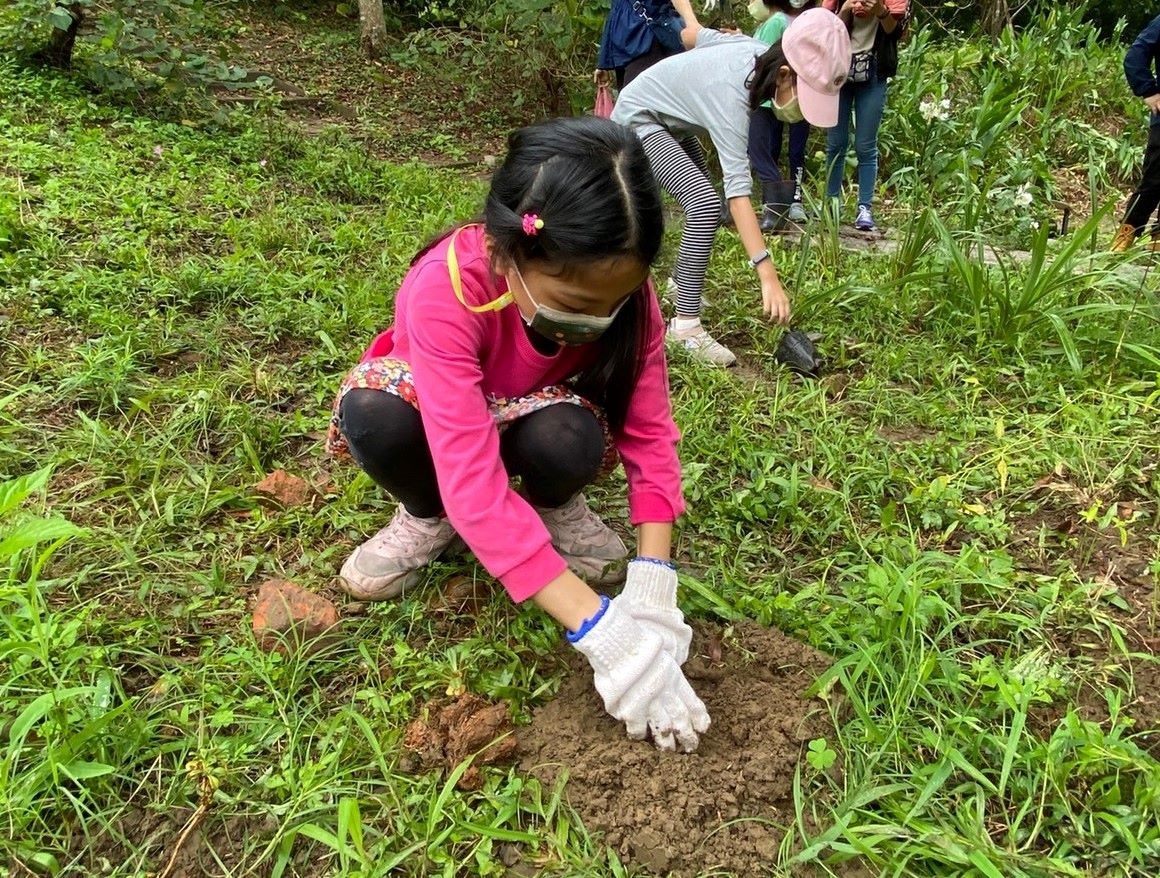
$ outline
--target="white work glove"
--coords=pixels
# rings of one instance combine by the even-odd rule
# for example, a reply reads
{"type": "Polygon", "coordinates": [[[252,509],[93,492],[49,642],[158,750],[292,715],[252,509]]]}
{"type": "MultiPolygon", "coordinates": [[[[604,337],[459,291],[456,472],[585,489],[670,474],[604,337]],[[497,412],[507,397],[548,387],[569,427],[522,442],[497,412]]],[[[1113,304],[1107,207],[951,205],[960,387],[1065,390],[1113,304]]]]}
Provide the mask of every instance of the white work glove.
{"type": "Polygon", "coordinates": [[[622,607],[644,626],[653,630],[661,636],[664,649],[680,666],[684,664],[688,656],[692,632],[676,602],[678,581],[675,566],[668,562],[639,557],[628,563],[626,583],[618,599],[622,607]]]}
{"type": "Polygon", "coordinates": [[[711,13],[717,9],[719,5],[719,0],[704,0],[703,7],[703,11],[707,13],[711,13]]]}
{"type": "Polygon", "coordinates": [[[577,632],[568,636],[574,647],[586,657],[593,669],[595,686],[603,700],[606,711],[616,719],[625,723],[628,738],[640,740],[650,734],[660,750],[690,752],[697,750],[699,738],[710,726],[710,718],[703,703],[695,693],[672,657],[664,650],[661,638],[656,632],[642,625],[615,599],[602,598],[602,612],[594,622],[588,622],[577,632]]]}

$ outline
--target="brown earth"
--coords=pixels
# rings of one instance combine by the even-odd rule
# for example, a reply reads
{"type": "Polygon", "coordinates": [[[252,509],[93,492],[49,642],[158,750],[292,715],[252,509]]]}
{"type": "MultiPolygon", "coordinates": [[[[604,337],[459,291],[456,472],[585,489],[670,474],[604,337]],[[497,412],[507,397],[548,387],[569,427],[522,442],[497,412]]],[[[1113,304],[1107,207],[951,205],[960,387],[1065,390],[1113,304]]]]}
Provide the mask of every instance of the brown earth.
{"type": "Polygon", "coordinates": [[[794,770],[812,771],[802,756],[810,739],[834,736],[829,713],[821,698],[803,698],[803,693],[831,663],[827,657],[780,632],[751,622],[738,622],[723,629],[697,624],[686,675],[708,707],[713,723],[694,755],[660,753],[650,743],[628,741],[621,725],[605,714],[585,659],[578,653],[569,656],[571,670],[556,698],[535,711],[531,726],[518,730],[523,756],[520,767],[551,789],[563,772],[569,779],[563,794],[589,831],[599,832],[625,862],[650,874],[683,878],[706,873],[751,876],[762,874],[776,858],[787,825],[793,821],[794,770]]]}
{"type": "MultiPolygon", "coordinates": [[[[1156,557],[1155,530],[1158,512],[1155,502],[1143,494],[1101,498],[1072,484],[1065,474],[1050,474],[1039,480],[1031,492],[1038,504],[1034,512],[1012,518],[1013,534],[1007,545],[1020,567],[1050,576],[1071,570],[1080,578],[1094,584],[1093,596],[1123,630],[1125,651],[1102,634],[1086,630],[1062,632],[1065,641],[1060,648],[1123,680],[1128,686],[1123,708],[1139,744],[1160,755],[1160,605],[1156,602],[1160,583],[1152,566],[1156,557]],[[1116,504],[1118,516],[1125,524],[1123,533],[1116,527],[1101,528],[1083,519],[1081,512],[1095,501],[1116,504]]],[[[1089,686],[1077,692],[1075,707],[1083,718],[1107,725],[1109,719],[1106,693],[1102,688],[1089,686]]],[[[1057,704],[1039,714],[1039,730],[1047,735],[1066,709],[1065,704],[1057,704]]]]}

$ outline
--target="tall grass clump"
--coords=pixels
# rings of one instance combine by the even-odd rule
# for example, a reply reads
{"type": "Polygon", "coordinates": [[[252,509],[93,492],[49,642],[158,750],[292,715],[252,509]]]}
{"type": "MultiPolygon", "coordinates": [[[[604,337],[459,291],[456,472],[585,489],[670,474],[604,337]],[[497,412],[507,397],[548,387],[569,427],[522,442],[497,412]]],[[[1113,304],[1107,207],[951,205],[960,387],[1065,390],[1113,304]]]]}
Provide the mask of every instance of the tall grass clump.
{"type": "MultiPolygon", "coordinates": [[[[1160,763],[1130,735],[1122,714],[1122,694],[1111,688],[1106,694],[1107,724],[1090,721],[1075,709],[1053,710],[1061,695],[1074,689],[1076,671],[1059,647],[1075,627],[1115,638],[1116,625],[1105,611],[1070,601],[1047,580],[1018,573],[1003,554],[965,552],[957,558],[928,552],[906,565],[873,563],[848,569],[835,602],[837,624],[824,624],[821,637],[843,656],[815,687],[831,704],[845,757],[844,774],[820,778],[832,802],[828,829],[802,835],[792,862],[837,864],[855,858],[884,875],[1084,876],[1096,874],[1146,877],[1160,861],[1160,763]]],[[[815,801],[798,803],[801,827],[822,817],[815,801]]]]}
{"type": "Polygon", "coordinates": [[[916,209],[929,205],[952,217],[964,211],[991,240],[1026,244],[1035,226],[1058,221],[1054,202],[1075,194],[1060,190],[1060,175],[1077,177],[1087,190],[1084,213],[1101,208],[1110,186],[1122,185],[1134,175],[1141,147],[1125,134],[1125,120],[1138,116],[1136,102],[1123,82],[1121,33],[1102,39],[1095,26],[1084,21],[1082,5],[1051,8],[1019,30],[1008,29],[994,42],[980,38],[940,39],[934,28],[917,28],[904,50],[901,73],[892,83],[879,146],[890,159],[887,186],[895,189],[901,201],[916,209]]]}
{"type": "MultiPolygon", "coordinates": [[[[930,211],[923,222],[937,235],[937,243],[911,260],[923,267],[909,282],[921,288],[931,318],[942,325],[942,333],[983,355],[1000,359],[1016,357],[1024,363],[1044,357],[1061,357],[1076,374],[1097,362],[1102,369],[1117,362],[1133,372],[1153,370],[1160,361],[1160,311],[1154,292],[1147,286],[1147,271],[1126,271],[1118,261],[1106,257],[1094,259],[1087,253],[1107,208],[1088,219],[1059,247],[1051,249],[1046,225],[1034,230],[1026,258],[1013,258],[990,248],[982,232],[952,231],[947,222],[930,211]]],[[[917,246],[909,241],[902,253],[917,246]]]]}
{"type": "Polygon", "coordinates": [[[0,857],[39,872],[56,872],[60,865],[55,855],[37,840],[38,836],[62,834],[87,818],[96,803],[107,796],[113,777],[133,743],[135,724],[114,686],[112,675],[78,642],[83,619],[61,617],[52,612],[46,595],[52,585],[40,578],[50,558],[63,543],[84,533],[61,516],[24,513],[20,507],[28,497],[42,493],[51,473],[47,468],[0,483],[0,658],[6,671],[0,681],[0,716],[6,717],[0,754],[0,804],[5,832],[0,833],[0,857]]]}

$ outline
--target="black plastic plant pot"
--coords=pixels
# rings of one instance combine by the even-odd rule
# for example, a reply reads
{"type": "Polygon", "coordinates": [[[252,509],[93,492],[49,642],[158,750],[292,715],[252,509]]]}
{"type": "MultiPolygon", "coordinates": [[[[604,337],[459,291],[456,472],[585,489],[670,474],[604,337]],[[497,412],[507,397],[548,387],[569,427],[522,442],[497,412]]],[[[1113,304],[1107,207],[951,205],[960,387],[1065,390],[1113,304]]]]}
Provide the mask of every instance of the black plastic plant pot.
{"type": "Polygon", "coordinates": [[[790,330],[784,334],[775,351],[775,359],[792,370],[800,374],[816,378],[822,364],[812,340],[805,333],[799,330],[790,330]]]}

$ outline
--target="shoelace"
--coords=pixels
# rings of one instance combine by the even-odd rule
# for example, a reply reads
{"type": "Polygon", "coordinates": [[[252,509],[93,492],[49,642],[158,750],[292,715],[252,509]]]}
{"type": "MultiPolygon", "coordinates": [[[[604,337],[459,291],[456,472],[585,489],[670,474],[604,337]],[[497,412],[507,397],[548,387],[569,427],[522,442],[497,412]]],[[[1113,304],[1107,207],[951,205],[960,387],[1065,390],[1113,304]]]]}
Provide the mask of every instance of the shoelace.
{"type": "Polygon", "coordinates": [[[430,542],[438,535],[437,531],[429,531],[412,516],[408,519],[401,519],[406,523],[401,527],[395,526],[394,522],[376,536],[373,544],[375,548],[398,548],[410,553],[430,542]]]}

